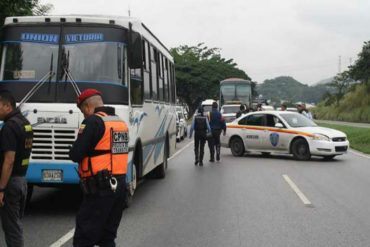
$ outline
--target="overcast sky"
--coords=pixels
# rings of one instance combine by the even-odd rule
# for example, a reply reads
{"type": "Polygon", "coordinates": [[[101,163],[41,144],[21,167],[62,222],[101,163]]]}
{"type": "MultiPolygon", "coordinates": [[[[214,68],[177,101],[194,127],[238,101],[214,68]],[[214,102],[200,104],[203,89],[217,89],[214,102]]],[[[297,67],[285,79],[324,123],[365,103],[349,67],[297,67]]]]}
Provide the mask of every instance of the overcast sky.
{"type": "Polygon", "coordinates": [[[366,0],[224,0],[104,0],[41,0],[40,3],[50,3],[55,6],[50,14],[93,14],[122,15],[127,16],[129,7],[131,11],[131,16],[141,19],[164,44],[169,48],[181,45],[195,45],[203,41],[208,47],[217,47],[221,49],[221,55],[227,59],[233,58],[240,69],[244,70],[253,80],[258,82],[284,75],[293,77],[300,82],[307,84],[312,84],[335,75],[339,69],[339,56],[341,56],[341,70],[345,70],[352,57],[352,64],[357,58],[357,54],[361,51],[364,41],[370,40],[370,1],[366,0]]]}

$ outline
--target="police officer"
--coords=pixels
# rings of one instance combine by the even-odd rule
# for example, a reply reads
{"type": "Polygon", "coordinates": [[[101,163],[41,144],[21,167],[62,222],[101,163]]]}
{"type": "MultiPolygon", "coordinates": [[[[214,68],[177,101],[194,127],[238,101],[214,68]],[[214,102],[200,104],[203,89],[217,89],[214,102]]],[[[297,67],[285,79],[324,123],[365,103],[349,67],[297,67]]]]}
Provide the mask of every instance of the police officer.
{"type": "Polygon", "coordinates": [[[196,166],[199,162],[199,166],[203,166],[204,147],[206,141],[207,131],[207,129],[210,134],[211,130],[208,120],[203,114],[203,108],[201,105],[198,109],[198,111],[197,115],[193,118],[191,126],[189,138],[193,138],[192,137],[193,130],[195,130],[194,140],[195,140],[194,146],[195,160],[195,164],[196,166]]]}
{"type": "Polygon", "coordinates": [[[243,113],[244,115],[245,109],[245,105],[243,104],[240,105],[240,109],[236,114],[236,118],[239,118],[243,113]]]}
{"type": "Polygon", "coordinates": [[[0,120],[5,121],[0,133],[0,210],[2,225],[5,235],[7,246],[16,247],[24,246],[23,233],[21,218],[23,217],[27,193],[27,182],[25,176],[28,167],[32,144],[33,134],[31,125],[16,107],[15,98],[7,91],[0,91],[0,120]]]}
{"type": "Polygon", "coordinates": [[[215,102],[213,102],[212,106],[212,110],[209,114],[209,119],[210,125],[212,132],[212,137],[208,139],[208,144],[210,151],[210,162],[214,162],[214,158],[215,150],[216,148],[216,160],[219,161],[220,159],[220,148],[221,150],[220,139],[221,132],[223,129],[224,133],[225,136],[226,132],[226,124],[225,120],[217,109],[219,105],[215,102]]]}
{"type": "Polygon", "coordinates": [[[115,114],[115,109],[111,107],[104,107],[101,93],[94,89],[87,89],[78,97],[77,104],[85,118],[80,127],[77,139],[70,151],[70,158],[74,161],[79,163],[80,186],[84,196],[78,213],[76,217],[76,225],[73,243],[74,246],[115,246],[115,240],[118,227],[120,223],[125,203],[126,184],[125,177],[127,169],[128,143],[128,129],[125,122],[118,118],[115,114]]]}

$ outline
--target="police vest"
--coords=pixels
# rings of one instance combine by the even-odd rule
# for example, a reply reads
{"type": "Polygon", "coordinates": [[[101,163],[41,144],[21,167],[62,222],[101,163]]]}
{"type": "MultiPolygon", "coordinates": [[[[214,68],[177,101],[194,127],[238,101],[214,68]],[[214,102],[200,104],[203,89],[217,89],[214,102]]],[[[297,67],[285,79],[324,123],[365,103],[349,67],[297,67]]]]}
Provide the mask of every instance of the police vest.
{"type": "Polygon", "coordinates": [[[128,142],[129,140],[127,124],[117,116],[110,116],[103,112],[98,112],[94,114],[99,117],[104,121],[105,131],[103,136],[96,145],[92,154],[82,160],[79,166],[79,173],[82,178],[93,176],[98,172],[106,169],[113,175],[119,175],[126,174],[128,161],[128,142]]]}
{"type": "Polygon", "coordinates": [[[21,131],[20,135],[20,139],[17,146],[17,150],[16,150],[14,163],[13,165],[12,176],[23,176],[26,174],[29,163],[29,158],[31,153],[32,147],[33,137],[33,133],[32,128],[29,122],[24,116],[19,113],[20,114],[17,114],[13,117],[8,120],[8,121],[12,121],[16,123],[20,129],[21,131]]]}
{"type": "Polygon", "coordinates": [[[198,132],[199,131],[207,132],[205,131],[209,128],[207,128],[206,117],[204,116],[195,116],[195,119],[194,130],[198,132]]]}

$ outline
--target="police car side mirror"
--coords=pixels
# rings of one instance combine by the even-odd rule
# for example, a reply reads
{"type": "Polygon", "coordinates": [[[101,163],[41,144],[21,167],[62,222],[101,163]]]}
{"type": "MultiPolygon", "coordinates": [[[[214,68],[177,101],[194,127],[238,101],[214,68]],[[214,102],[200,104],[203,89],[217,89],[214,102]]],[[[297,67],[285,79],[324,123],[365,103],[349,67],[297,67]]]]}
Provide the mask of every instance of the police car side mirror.
{"type": "Polygon", "coordinates": [[[275,126],[277,128],[283,128],[284,127],[282,123],[276,123],[275,126]]]}

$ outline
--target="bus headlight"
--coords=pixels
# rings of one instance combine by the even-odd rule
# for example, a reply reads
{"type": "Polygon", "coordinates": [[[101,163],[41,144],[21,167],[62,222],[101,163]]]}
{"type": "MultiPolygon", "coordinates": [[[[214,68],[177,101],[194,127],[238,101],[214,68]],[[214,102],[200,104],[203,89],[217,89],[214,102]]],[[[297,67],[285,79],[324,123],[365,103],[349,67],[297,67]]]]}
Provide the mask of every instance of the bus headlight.
{"type": "Polygon", "coordinates": [[[330,138],[328,136],[321,134],[313,134],[313,140],[320,141],[330,141],[330,138]]]}

